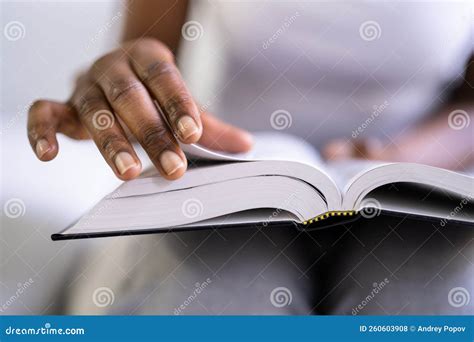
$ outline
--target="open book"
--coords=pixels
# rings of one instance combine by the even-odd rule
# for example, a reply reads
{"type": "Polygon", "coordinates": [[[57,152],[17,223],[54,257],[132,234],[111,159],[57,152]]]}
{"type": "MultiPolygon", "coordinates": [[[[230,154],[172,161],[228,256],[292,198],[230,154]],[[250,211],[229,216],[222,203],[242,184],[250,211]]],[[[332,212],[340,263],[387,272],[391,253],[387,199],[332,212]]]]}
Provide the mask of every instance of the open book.
{"type": "Polygon", "coordinates": [[[196,145],[181,146],[190,160],[189,169],[181,179],[174,181],[166,181],[153,170],[146,171],[140,178],[124,183],[103,199],[73,225],[60,233],[52,235],[53,240],[162,232],[203,228],[248,225],[263,226],[291,222],[301,229],[309,229],[327,226],[333,218],[352,219],[361,215],[370,218],[382,211],[436,218],[439,224],[451,220],[474,224],[474,176],[419,164],[370,162],[353,160],[341,162],[325,163],[311,146],[295,137],[272,133],[256,134],[254,150],[244,155],[228,155],[207,150],[196,145]]]}

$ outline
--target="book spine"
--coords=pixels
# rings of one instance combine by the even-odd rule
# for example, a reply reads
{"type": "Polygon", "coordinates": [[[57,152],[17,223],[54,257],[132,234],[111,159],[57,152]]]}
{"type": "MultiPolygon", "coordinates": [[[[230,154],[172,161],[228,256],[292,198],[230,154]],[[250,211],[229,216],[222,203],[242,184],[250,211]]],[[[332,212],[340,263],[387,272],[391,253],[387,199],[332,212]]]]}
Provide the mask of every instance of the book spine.
{"type": "Polygon", "coordinates": [[[330,211],[323,214],[317,216],[309,220],[303,222],[303,225],[306,225],[321,221],[331,217],[338,216],[354,216],[357,212],[353,210],[347,210],[345,211],[330,211]]]}

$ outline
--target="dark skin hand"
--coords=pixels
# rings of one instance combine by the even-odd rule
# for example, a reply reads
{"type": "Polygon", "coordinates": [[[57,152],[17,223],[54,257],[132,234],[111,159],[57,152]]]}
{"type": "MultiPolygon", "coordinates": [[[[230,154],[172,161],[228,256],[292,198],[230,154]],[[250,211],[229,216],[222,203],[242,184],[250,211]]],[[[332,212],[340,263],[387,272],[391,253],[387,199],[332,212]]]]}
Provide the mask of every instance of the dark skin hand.
{"type": "MultiPolygon", "coordinates": [[[[188,9],[188,1],[178,0],[135,0],[128,3],[123,45],[100,58],[83,74],[78,78],[75,90],[67,103],[38,99],[31,108],[28,120],[28,136],[31,146],[40,160],[49,161],[55,158],[59,149],[56,134],[61,133],[75,139],[93,139],[104,158],[118,178],[129,181],[141,173],[141,164],[130,141],[138,141],[163,177],[172,180],[183,176],[187,166],[186,159],[178,143],[199,143],[208,148],[232,153],[248,151],[252,145],[251,136],[246,132],[224,123],[206,112],[201,112],[182,79],[175,60],[181,38],[181,28],[184,23],[188,9]],[[162,109],[163,117],[154,104],[155,99],[162,109]]],[[[337,141],[330,143],[323,152],[328,159],[348,158],[357,157],[362,158],[420,162],[450,168],[461,168],[473,162],[472,146],[473,125],[459,131],[450,129],[447,124],[447,116],[452,108],[463,108],[472,118],[473,108],[474,62],[466,69],[465,82],[457,92],[455,99],[433,119],[400,136],[394,144],[374,144],[369,142],[337,141]],[[426,143],[429,136],[436,136],[439,142],[449,153],[450,158],[440,158],[439,150],[426,143]]]]}
{"type": "Polygon", "coordinates": [[[449,102],[435,113],[427,120],[405,132],[392,141],[384,142],[373,139],[361,140],[335,140],[329,143],[323,151],[324,156],[330,160],[336,160],[352,158],[410,162],[421,163],[456,170],[462,170],[474,164],[474,55],[468,63],[462,83],[454,92],[449,102]],[[456,130],[456,124],[460,125],[456,130]]]}
{"type": "MultiPolygon", "coordinates": [[[[40,160],[49,161],[55,158],[59,149],[56,134],[62,133],[74,139],[93,139],[104,158],[119,179],[128,180],[137,177],[141,171],[141,163],[130,141],[137,139],[163,177],[172,180],[183,176],[187,166],[186,158],[178,143],[199,143],[209,148],[234,153],[248,151],[252,145],[251,136],[246,132],[222,122],[206,112],[201,112],[185,84],[175,63],[174,54],[166,44],[154,38],[145,37],[127,41],[119,48],[98,59],[87,72],[79,77],[71,98],[65,103],[40,99],[31,106],[28,122],[28,136],[33,149],[40,160]],[[161,115],[154,102],[155,98],[161,109],[161,115]]],[[[184,19],[182,2],[162,1],[154,3],[134,0],[129,10],[133,14],[128,20],[125,36],[129,38],[144,30],[142,35],[153,34],[155,30],[167,33],[162,38],[176,50],[179,41],[176,34],[172,34],[162,26],[173,26],[178,33],[182,24],[171,21],[172,17],[184,19]],[[166,13],[162,20],[143,26],[143,19],[150,18],[150,13],[166,13]],[[157,11],[151,12],[149,6],[158,6],[157,11]]]]}

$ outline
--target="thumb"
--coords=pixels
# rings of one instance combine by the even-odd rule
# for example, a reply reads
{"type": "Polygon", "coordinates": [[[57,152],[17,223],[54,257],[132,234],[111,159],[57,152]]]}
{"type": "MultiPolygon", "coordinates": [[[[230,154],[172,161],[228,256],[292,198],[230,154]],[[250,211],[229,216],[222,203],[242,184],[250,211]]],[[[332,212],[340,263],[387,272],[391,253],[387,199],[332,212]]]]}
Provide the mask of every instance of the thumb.
{"type": "Polygon", "coordinates": [[[208,113],[202,113],[201,117],[203,128],[203,133],[198,143],[205,147],[213,150],[231,153],[241,153],[249,151],[253,144],[253,140],[251,134],[234,126],[227,124],[211,115],[208,113]]]}
{"type": "Polygon", "coordinates": [[[85,137],[85,131],[79,121],[76,113],[73,108],[66,104],[54,101],[44,100],[36,100],[29,109],[27,127],[28,138],[31,146],[39,159],[43,161],[48,161],[54,159],[58,152],[58,143],[56,135],[60,132],[67,135],[72,138],[77,139],[85,137]]]}

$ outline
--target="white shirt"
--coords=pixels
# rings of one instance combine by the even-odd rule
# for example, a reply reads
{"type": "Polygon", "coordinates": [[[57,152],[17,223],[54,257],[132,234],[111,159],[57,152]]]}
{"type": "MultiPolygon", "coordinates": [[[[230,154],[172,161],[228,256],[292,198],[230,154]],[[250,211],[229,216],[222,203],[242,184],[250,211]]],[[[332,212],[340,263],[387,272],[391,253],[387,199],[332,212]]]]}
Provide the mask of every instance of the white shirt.
{"type": "Polygon", "coordinates": [[[229,122],[252,131],[280,129],[286,133],[296,134],[319,147],[332,138],[356,138],[373,135],[392,138],[442,104],[451,89],[459,84],[468,58],[473,52],[473,15],[471,2],[445,3],[394,3],[275,2],[194,1],[189,20],[193,20],[198,34],[192,37],[186,36],[182,48],[182,71],[193,93],[204,107],[229,122]]]}

